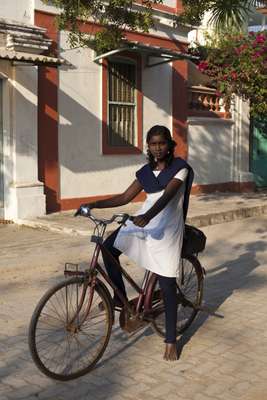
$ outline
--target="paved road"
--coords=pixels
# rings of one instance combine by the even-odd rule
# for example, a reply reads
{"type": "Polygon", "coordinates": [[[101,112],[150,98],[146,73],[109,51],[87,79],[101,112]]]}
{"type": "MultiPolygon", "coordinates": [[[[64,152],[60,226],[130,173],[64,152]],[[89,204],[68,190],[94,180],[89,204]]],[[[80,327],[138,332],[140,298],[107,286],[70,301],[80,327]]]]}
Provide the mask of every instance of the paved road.
{"type": "MultiPolygon", "coordinates": [[[[27,327],[35,304],[45,290],[61,277],[63,260],[85,262],[88,256],[88,239],[68,236],[25,228],[19,228],[13,225],[0,227],[1,246],[0,257],[1,280],[0,285],[0,400],[24,399],[31,400],[35,399],[68,400],[78,399],[141,400],[165,399],[174,400],[263,400],[267,399],[267,305],[267,218],[248,219],[204,228],[208,238],[207,250],[201,260],[207,271],[205,286],[205,302],[218,310],[225,318],[208,317],[203,312],[179,342],[180,360],[174,363],[168,363],[162,360],[162,339],[155,335],[150,328],[131,336],[121,332],[117,324],[113,329],[113,335],[107,351],[95,370],[82,378],[68,383],[61,383],[48,379],[37,370],[30,358],[27,345],[27,327]]],[[[140,271],[133,266],[134,275],[140,278],[140,271]]]]}

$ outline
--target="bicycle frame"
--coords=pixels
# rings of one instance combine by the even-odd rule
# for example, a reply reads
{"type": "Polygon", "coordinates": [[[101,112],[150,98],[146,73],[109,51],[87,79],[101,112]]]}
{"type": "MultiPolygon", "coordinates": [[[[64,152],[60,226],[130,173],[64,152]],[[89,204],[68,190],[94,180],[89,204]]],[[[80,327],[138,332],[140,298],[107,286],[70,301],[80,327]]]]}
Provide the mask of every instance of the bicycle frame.
{"type": "MultiPolygon", "coordinates": [[[[147,270],[144,275],[143,281],[141,287],[140,287],[117,261],[103,244],[103,237],[107,226],[103,223],[95,227],[94,233],[91,237],[91,242],[96,243],[95,247],[89,268],[89,269],[84,272],[80,271],[69,271],[65,270],[65,275],[74,275],[89,276],[85,281],[85,287],[77,308],[78,310],[77,315],[82,307],[85,297],[86,291],[89,284],[91,289],[90,292],[88,304],[83,319],[86,319],[89,314],[92,302],[95,285],[97,281],[97,274],[99,273],[112,288],[121,301],[124,309],[129,315],[133,315],[137,317],[143,312],[148,315],[151,310],[151,298],[155,281],[157,278],[155,274],[147,270]],[[98,262],[100,252],[106,256],[114,268],[119,268],[123,276],[138,295],[137,297],[129,301],[113,282],[111,280],[106,272],[98,262]],[[95,235],[96,230],[98,234],[95,235]]],[[[72,324],[75,318],[75,316],[70,322],[70,326],[72,324]]]]}
{"type": "Polygon", "coordinates": [[[144,275],[143,281],[141,287],[139,286],[125,270],[105,247],[103,244],[98,243],[96,247],[96,252],[97,258],[93,258],[90,268],[91,271],[96,270],[102,275],[105,280],[112,288],[116,294],[120,299],[125,307],[131,314],[140,313],[143,305],[147,308],[148,300],[144,302],[144,300],[148,295],[151,291],[148,290],[149,286],[151,286],[153,276],[157,277],[152,273],[150,271],[146,271],[144,275]],[[135,304],[127,299],[123,294],[111,280],[105,270],[101,267],[97,261],[100,252],[104,254],[114,267],[120,269],[123,276],[138,295],[137,299],[135,304]]]}

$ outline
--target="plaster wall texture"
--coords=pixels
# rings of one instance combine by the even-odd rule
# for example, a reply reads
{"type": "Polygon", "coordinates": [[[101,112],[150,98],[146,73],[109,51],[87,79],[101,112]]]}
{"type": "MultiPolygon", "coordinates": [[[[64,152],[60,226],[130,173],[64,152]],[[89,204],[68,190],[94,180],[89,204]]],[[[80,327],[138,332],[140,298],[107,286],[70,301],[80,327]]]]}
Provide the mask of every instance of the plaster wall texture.
{"type": "Polygon", "coordinates": [[[230,121],[224,122],[224,120],[212,118],[189,118],[188,137],[188,143],[189,151],[188,158],[189,164],[193,167],[195,174],[194,184],[208,184],[228,182],[232,180],[232,122],[230,121]]]}
{"type": "Polygon", "coordinates": [[[244,101],[240,98],[236,97],[234,100],[232,108],[232,113],[235,123],[233,126],[232,159],[233,157],[233,180],[239,182],[243,182],[254,181],[254,177],[253,173],[249,172],[250,162],[250,120],[249,103],[244,101]]]}
{"type": "Polygon", "coordinates": [[[62,32],[60,36],[61,48],[66,49],[61,55],[72,64],[72,68],[67,71],[60,71],[58,105],[59,103],[59,152],[60,168],[61,198],[72,198],[117,193],[125,189],[135,177],[135,171],[146,158],[142,155],[102,155],[101,141],[102,127],[102,70],[100,66],[92,61],[93,51],[86,49],[79,50],[69,49],[66,40],[67,36],[62,32]]]}
{"type": "Polygon", "coordinates": [[[163,0],[163,3],[162,4],[166,6],[173,7],[175,8],[176,6],[177,0],[163,0]]]}
{"type": "Polygon", "coordinates": [[[155,25],[156,29],[151,28],[150,30],[150,34],[164,38],[172,40],[175,40],[180,41],[184,43],[189,43],[188,40],[188,30],[190,29],[179,27],[175,31],[173,27],[173,23],[172,19],[169,19],[161,17],[160,19],[160,23],[156,23],[155,25]]]}
{"type": "Polygon", "coordinates": [[[189,161],[195,170],[195,184],[208,184],[228,182],[253,182],[253,175],[249,170],[250,135],[249,104],[236,96],[233,102],[231,109],[232,119],[228,120],[211,118],[189,118],[188,140],[189,150],[189,161]]]}
{"type": "MultiPolygon", "coordinates": [[[[166,63],[161,65],[143,69],[142,84],[144,97],[143,106],[143,121],[144,142],[145,140],[146,132],[154,125],[164,125],[172,131],[172,68],[170,63],[166,63]]],[[[151,64],[160,60],[157,59],[150,59],[151,64]]]]}
{"type": "Polygon", "coordinates": [[[10,68],[10,63],[5,60],[0,60],[0,66],[1,92],[2,101],[1,105],[2,109],[2,125],[1,127],[2,131],[0,141],[1,139],[1,146],[0,144],[2,154],[0,158],[1,158],[1,163],[0,167],[2,174],[0,181],[2,180],[0,189],[2,193],[0,196],[1,200],[0,211],[0,218],[4,218],[5,214],[5,209],[9,199],[8,196],[8,189],[12,180],[13,166],[11,156],[12,141],[10,125],[11,122],[10,107],[9,101],[11,93],[11,89],[10,79],[11,73],[10,68]]]}
{"type": "Polygon", "coordinates": [[[0,61],[0,76],[2,76],[3,90],[3,158],[4,192],[4,206],[3,217],[13,219],[41,215],[45,215],[45,197],[43,193],[43,185],[38,180],[37,145],[37,71],[36,67],[28,66],[18,67],[11,67],[10,62],[0,61]]]}
{"type": "Polygon", "coordinates": [[[13,134],[15,138],[14,147],[14,152],[16,155],[16,169],[14,178],[16,183],[31,183],[37,181],[37,68],[30,66],[24,66],[22,67],[16,67],[13,84],[13,134]]]}
{"type": "Polygon", "coordinates": [[[28,24],[34,24],[34,14],[33,1],[35,0],[4,0],[0,1],[0,18],[3,18],[20,22],[28,24]]]}

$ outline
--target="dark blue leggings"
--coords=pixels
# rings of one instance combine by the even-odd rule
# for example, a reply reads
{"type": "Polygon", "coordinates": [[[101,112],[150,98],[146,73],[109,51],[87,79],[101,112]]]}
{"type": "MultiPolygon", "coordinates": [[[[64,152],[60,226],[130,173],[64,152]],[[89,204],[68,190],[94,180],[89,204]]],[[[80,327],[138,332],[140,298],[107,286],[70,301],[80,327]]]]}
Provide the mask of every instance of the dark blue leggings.
{"type": "MultiPolygon", "coordinates": [[[[158,275],[159,284],[163,294],[163,298],[165,307],[165,326],[166,332],[165,343],[176,343],[176,334],[177,312],[177,295],[176,278],[171,277],[167,277],[158,275]]],[[[126,296],[126,291],[121,272],[116,266],[111,264],[109,259],[103,254],[103,259],[107,272],[109,276],[112,281],[122,293],[126,296]]],[[[120,228],[115,231],[105,240],[104,245],[116,260],[119,264],[119,257],[121,254],[121,252],[113,246],[115,240],[117,235],[120,228]]],[[[118,303],[121,301],[114,293],[114,301],[118,303]]]]}

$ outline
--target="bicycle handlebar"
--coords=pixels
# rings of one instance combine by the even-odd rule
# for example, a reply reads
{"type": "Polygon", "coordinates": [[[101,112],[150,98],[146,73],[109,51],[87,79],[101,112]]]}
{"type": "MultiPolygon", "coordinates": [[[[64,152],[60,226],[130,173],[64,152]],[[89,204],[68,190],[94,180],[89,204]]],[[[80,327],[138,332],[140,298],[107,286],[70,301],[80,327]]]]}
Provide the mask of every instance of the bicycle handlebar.
{"type": "Polygon", "coordinates": [[[124,224],[128,219],[132,220],[133,217],[128,214],[124,213],[121,213],[115,214],[109,219],[99,219],[92,215],[91,210],[88,206],[84,205],[83,205],[79,207],[79,209],[75,212],[74,216],[82,216],[90,219],[95,223],[102,223],[106,225],[116,222],[120,224],[124,224]]]}

